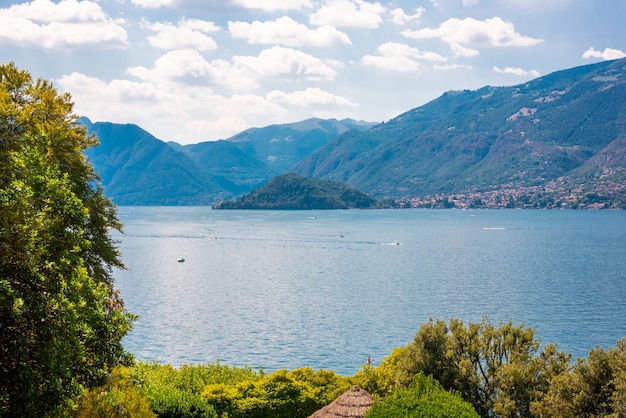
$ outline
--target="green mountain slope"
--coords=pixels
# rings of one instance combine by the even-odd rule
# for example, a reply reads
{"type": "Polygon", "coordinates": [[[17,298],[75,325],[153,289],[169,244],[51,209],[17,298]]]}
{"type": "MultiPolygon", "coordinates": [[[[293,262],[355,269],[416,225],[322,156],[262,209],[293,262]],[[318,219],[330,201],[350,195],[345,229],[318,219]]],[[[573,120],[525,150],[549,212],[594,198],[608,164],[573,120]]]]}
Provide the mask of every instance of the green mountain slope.
{"type": "Polygon", "coordinates": [[[521,187],[553,187],[557,184],[581,185],[589,191],[623,186],[625,168],[624,145],[626,134],[626,60],[617,60],[561,71],[514,87],[485,87],[479,90],[448,92],[435,100],[361,133],[347,133],[330,142],[296,165],[293,171],[305,175],[341,181],[379,197],[397,198],[521,187]]]}
{"type": "Polygon", "coordinates": [[[85,117],[80,121],[87,126],[89,132],[95,133],[100,140],[100,145],[86,152],[87,157],[91,160],[105,187],[105,193],[119,205],[208,205],[220,198],[229,198],[244,191],[222,176],[217,176],[201,169],[190,159],[135,125],[125,125],[99,122],[93,124],[85,117]]]}
{"type": "Polygon", "coordinates": [[[261,128],[252,128],[235,135],[227,139],[247,155],[265,163],[277,174],[286,172],[296,163],[341,134],[349,130],[364,131],[375,124],[350,119],[338,120],[334,119],[324,120],[316,118],[311,118],[300,122],[269,126],[261,128]]]}

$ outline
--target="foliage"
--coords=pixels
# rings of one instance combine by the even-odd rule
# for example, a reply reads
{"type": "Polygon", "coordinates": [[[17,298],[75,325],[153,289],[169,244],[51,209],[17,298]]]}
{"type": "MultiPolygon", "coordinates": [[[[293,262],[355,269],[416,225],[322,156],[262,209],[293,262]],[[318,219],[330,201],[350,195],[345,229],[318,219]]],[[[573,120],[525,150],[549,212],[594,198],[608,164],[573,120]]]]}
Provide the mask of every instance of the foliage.
{"type": "Polygon", "coordinates": [[[386,205],[357,190],[339,182],[307,178],[291,173],[287,173],[274,178],[265,185],[233,201],[225,201],[215,205],[213,209],[338,209],[382,207],[386,205]]]}
{"type": "Polygon", "coordinates": [[[377,367],[370,364],[363,365],[352,379],[353,385],[363,388],[375,398],[383,398],[388,395],[398,386],[396,380],[398,374],[399,362],[404,353],[409,348],[405,347],[393,348],[391,354],[382,361],[377,367]]]}
{"type": "Polygon", "coordinates": [[[133,316],[126,312],[122,301],[113,286],[111,268],[122,267],[117,248],[108,233],[112,229],[121,229],[114,206],[103,194],[97,178],[81,151],[96,144],[95,138],[87,136],[84,128],[76,123],[69,94],[59,95],[50,82],[41,79],[33,80],[28,72],[17,69],[14,64],[0,65],[0,329],[0,416],[43,416],[68,405],[84,388],[101,384],[114,367],[128,358],[120,342],[129,329],[133,316]]]}
{"type": "Polygon", "coordinates": [[[448,326],[443,320],[431,321],[422,326],[399,360],[397,380],[406,385],[420,372],[432,376],[440,382],[445,389],[459,391],[466,400],[470,402],[481,416],[530,416],[530,404],[547,391],[552,377],[563,373],[569,366],[570,356],[558,351],[554,345],[547,345],[539,353],[539,342],[535,340],[533,329],[522,325],[516,326],[510,322],[494,325],[485,320],[479,323],[471,323],[466,327],[459,319],[452,319],[448,326]]]}
{"type": "Polygon", "coordinates": [[[290,371],[280,370],[260,380],[240,382],[235,385],[219,384],[209,385],[202,394],[205,400],[216,408],[217,412],[230,418],[241,417],[306,417],[332,401],[351,386],[349,381],[336,375],[334,372],[321,370],[316,372],[309,368],[303,368],[290,371]]]}
{"type": "Polygon", "coordinates": [[[532,404],[531,408],[534,414],[539,417],[546,417],[557,416],[565,418],[584,417],[626,417],[626,338],[617,343],[617,347],[604,351],[600,346],[590,351],[587,359],[578,359],[571,372],[555,376],[550,383],[550,387],[546,394],[532,404]]]}
{"type": "Polygon", "coordinates": [[[157,363],[149,363],[141,362],[131,368],[131,377],[141,389],[142,393],[147,397],[153,410],[161,417],[210,417],[215,416],[214,408],[205,401],[200,395],[206,386],[213,384],[234,384],[238,382],[259,379],[264,375],[262,371],[258,373],[247,367],[240,368],[223,365],[221,363],[197,365],[184,365],[177,369],[170,365],[161,365],[157,363]]]}
{"type": "Polygon", "coordinates": [[[429,418],[433,417],[444,418],[478,418],[479,416],[473,408],[471,404],[463,400],[460,394],[448,392],[434,378],[418,373],[408,388],[402,387],[397,388],[380,402],[374,403],[365,417],[370,418],[406,417],[419,418],[429,418]]]}
{"type": "Polygon", "coordinates": [[[156,418],[156,416],[152,411],[148,402],[144,397],[140,395],[137,389],[129,380],[130,374],[128,369],[120,366],[114,369],[107,381],[106,385],[98,388],[86,391],[83,395],[77,409],[72,415],[76,418],[113,418],[122,417],[145,418],[156,418]]]}

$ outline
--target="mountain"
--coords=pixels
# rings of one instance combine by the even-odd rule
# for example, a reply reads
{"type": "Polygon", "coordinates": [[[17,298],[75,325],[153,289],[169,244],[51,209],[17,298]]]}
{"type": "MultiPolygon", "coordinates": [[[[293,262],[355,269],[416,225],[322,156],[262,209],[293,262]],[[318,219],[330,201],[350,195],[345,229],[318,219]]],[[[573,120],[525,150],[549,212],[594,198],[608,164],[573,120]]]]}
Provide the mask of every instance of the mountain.
{"type": "Polygon", "coordinates": [[[316,150],[341,134],[349,130],[363,131],[375,125],[373,123],[348,119],[339,120],[333,119],[327,120],[312,118],[300,122],[278,125],[273,125],[262,128],[252,128],[244,131],[228,139],[228,141],[234,144],[246,154],[266,163],[277,173],[284,173],[295,164],[316,150]]]}
{"type": "Polygon", "coordinates": [[[292,170],[300,175],[341,181],[379,197],[399,199],[426,195],[483,192],[506,189],[541,190],[545,193],[557,188],[584,193],[613,193],[625,197],[626,178],[626,58],[560,71],[513,87],[486,87],[473,91],[451,91],[423,106],[411,110],[363,132],[350,131],[331,141],[294,166],[292,170]]]}
{"type": "Polygon", "coordinates": [[[101,122],[92,123],[88,118],[81,118],[80,122],[86,126],[88,131],[97,135],[101,144],[85,153],[92,162],[104,185],[106,194],[118,205],[209,205],[215,202],[240,195],[262,185],[270,179],[286,171],[289,167],[338,135],[350,129],[367,129],[372,123],[354,121],[349,119],[339,121],[334,119],[329,120],[311,119],[296,123],[249,129],[227,139],[183,146],[174,142],[167,143],[153,136],[136,125],[101,122]]]}
{"type": "Polygon", "coordinates": [[[119,205],[208,205],[218,199],[231,197],[245,191],[224,177],[215,175],[206,170],[199,169],[193,160],[164,143],[136,125],[128,124],[116,124],[105,122],[92,123],[85,117],[79,120],[87,127],[88,132],[96,134],[101,142],[97,147],[87,150],[85,154],[93,164],[105,187],[105,193],[119,205]]]}
{"type": "Polygon", "coordinates": [[[389,207],[389,205],[378,201],[372,197],[342,183],[326,180],[307,178],[291,173],[286,173],[272,179],[261,187],[232,201],[224,201],[214,205],[213,209],[258,209],[291,210],[331,209],[359,209],[389,207]]]}

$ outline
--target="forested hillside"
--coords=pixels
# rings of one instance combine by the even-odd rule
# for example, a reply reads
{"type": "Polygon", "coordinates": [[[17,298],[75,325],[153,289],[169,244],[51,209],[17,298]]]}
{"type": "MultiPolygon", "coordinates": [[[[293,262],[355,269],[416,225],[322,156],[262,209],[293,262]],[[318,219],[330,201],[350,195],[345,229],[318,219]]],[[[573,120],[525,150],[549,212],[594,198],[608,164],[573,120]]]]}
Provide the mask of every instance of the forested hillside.
{"type": "Polygon", "coordinates": [[[360,209],[389,207],[391,205],[377,200],[370,196],[344,184],[333,181],[307,178],[291,173],[287,173],[274,178],[263,186],[251,192],[232,201],[224,201],[213,205],[213,209],[266,209],[283,210],[306,209],[360,209]]]}
{"type": "Polygon", "coordinates": [[[507,190],[516,198],[528,193],[559,196],[595,194],[606,195],[623,202],[626,174],[626,59],[622,59],[560,71],[513,87],[485,87],[475,91],[450,91],[435,100],[364,132],[349,132],[332,141],[296,165],[293,170],[302,175],[342,181],[376,196],[399,199],[441,194],[452,195],[507,190]]]}

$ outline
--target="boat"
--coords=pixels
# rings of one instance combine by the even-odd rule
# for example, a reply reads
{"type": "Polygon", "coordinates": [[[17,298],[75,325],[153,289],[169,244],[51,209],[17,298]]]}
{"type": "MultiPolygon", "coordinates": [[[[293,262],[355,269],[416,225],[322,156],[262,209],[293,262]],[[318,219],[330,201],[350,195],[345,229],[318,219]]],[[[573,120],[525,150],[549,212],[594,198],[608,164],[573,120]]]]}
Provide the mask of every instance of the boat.
{"type": "Polygon", "coordinates": [[[180,263],[183,262],[185,262],[185,259],[183,257],[179,257],[177,261],[180,263]]]}

